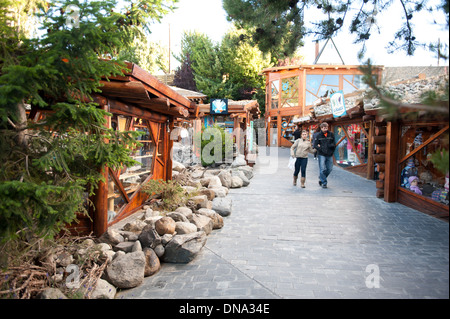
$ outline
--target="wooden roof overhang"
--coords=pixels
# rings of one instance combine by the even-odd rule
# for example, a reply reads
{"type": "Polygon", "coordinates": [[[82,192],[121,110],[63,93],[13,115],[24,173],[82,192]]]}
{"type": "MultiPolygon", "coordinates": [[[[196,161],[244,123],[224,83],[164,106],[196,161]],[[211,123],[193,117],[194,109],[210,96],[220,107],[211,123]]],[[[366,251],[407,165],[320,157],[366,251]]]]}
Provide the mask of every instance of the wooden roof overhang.
{"type": "MultiPolygon", "coordinates": [[[[337,65],[318,64],[314,65],[292,65],[275,67],[263,69],[258,75],[264,75],[270,73],[287,71],[296,70],[334,70],[338,71],[351,70],[358,70],[362,65],[337,65]]],[[[380,70],[384,69],[384,66],[377,65],[373,65],[372,68],[376,70],[380,70]]]]}
{"type": "MultiPolygon", "coordinates": [[[[161,82],[155,77],[135,64],[126,62],[128,69],[123,76],[112,77],[100,81],[102,85],[100,88],[101,92],[94,99],[98,101],[106,97],[111,112],[125,115],[142,117],[157,121],[167,120],[169,116],[177,118],[186,118],[198,116],[198,108],[196,104],[161,82]]],[[[104,103],[107,101],[100,101],[104,103]]]]}
{"type": "MultiPolygon", "coordinates": [[[[232,117],[237,117],[254,119],[258,119],[261,113],[258,102],[255,100],[247,100],[237,101],[229,100],[228,105],[228,115],[232,117]]],[[[199,117],[202,117],[210,114],[210,104],[198,104],[199,112],[199,117]]]]}

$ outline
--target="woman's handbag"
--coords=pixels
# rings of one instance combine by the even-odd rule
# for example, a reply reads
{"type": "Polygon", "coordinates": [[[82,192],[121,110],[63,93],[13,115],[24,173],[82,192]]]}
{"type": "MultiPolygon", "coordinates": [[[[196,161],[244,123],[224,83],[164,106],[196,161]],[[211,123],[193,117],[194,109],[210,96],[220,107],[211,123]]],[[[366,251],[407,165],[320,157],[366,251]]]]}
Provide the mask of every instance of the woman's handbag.
{"type": "Polygon", "coordinates": [[[289,160],[288,164],[288,168],[292,170],[293,172],[295,169],[295,165],[296,159],[292,157],[290,157],[289,160]]]}

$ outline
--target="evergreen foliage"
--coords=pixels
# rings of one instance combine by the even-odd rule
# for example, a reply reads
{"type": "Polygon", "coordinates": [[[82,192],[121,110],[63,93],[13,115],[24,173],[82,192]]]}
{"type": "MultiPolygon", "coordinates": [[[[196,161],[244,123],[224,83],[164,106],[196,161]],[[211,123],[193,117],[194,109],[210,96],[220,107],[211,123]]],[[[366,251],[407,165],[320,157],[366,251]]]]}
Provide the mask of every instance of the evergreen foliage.
{"type": "Polygon", "coordinates": [[[221,44],[216,44],[205,35],[197,32],[188,32],[184,34],[182,41],[182,50],[177,59],[182,63],[175,76],[175,85],[183,88],[200,91],[210,98],[227,98],[235,100],[252,99],[257,99],[260,106],[264,111],[265,97],[265,79],[257,74],[263,69],[272,66],[270,55],[265,55],[249,41],[246,33],[242,30],[232,30],[224,36],[221,44]]]}
{"type": "Polygon", "coordinates": [[[74,220],[77,212],[86,212],[86,196],[92,195],[98,182],[103,179],[99,169],[106,166],[117,168],[134,164],[129,150],[137,146],[137,132],[118,132],[104,127],[109,114],[94,103],[93,94],[101,90],[100,80],[124,73],[125,65],[118,57],[123,50],[131,46],[135,37],[142,33],[148,20],[159,20],[171,8],[169,4],[177,1],[122,1],[128,6],[123,13],[117,12],[117,1],[72,1],[56,0],[51,3],[35,1],[40,9],[36,13],[42,24],[40,38],[27,38],[23,32],[17,29],[10,13],[13,3],[9,0],[0,0],[0,26],[2,33],[0,40],[0,150],[0,242],[19,236],[24,237],[30,235],[51,236],[58,232],[63,225],[74,220]],[[39,122],[27,121],[25,114],[27,105],[46,112],[46,116],[39,122]],[[77,6],[75,11],[69,4],[77,6]]]}
{"type": "MultiPolygon", "coordinates": [[[[354,42],[362,45],[359,55],[361,60],[366,50],[365,43],[378,28],[374,22],[376,14],[389,14],[389,8],[394,2],[390,0],[382,0],[370,1],[366,0],[352,1],[337,0],[333,1],[323,0],[282,0],[278,1],[266,0],[223,0],[223,6],[228,15],[228,19],[233,22],[239,27],[252,32],[252,38],[263,52],[269,52],[281,59],[285,56],[291,56],[299,46],[303,45],[304,35],[311,34],[318,40],[328,39],[347,28],[350,34],[354,36],[354,42]],[[324,16],[323,20],[317,19],[312,26],[306,26],[303,19],[308,13],[307,9],[318,9],[324,16]]],[[[400,50],[405,52],[409,55],[413,55],[417,47],[427,45],[432,50],[438,52],[439,48],[435,43],[419,43],[415,36],[415,29],[412,22],[413,17],[427,10],[433,12],[440,11],[446,13],[448,29],[448,0],[442,0],[441,5],[433,7],[425,1],[400,0],[403,9],[402,16],[394,17],[403,21],[400,29],[395,32],[394,37],[389,43],[389,50],[393,52],[400,50]]]]}

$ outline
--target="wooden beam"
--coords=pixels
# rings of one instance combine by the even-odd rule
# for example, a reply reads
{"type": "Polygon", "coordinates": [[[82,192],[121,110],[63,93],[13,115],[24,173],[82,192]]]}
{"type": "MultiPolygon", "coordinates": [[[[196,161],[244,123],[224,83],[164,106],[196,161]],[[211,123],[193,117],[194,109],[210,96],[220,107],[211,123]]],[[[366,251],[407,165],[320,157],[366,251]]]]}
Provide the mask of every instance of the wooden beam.
{"type": "Polygon", "coordinates": [[[398,169],[398,165],[397,158],[398,160],[399,138],[399,132],[400,126],[398,122],[388,122],[387,125],[386,148],[385,165],[385,176],[384,199],[387,202],[397,202],[398,169]]]}
{"type": "Polygon", "coordinates": [[[442,134],[449,129],[449,125],[446,125],[445,127],[438,132],[436,133],[418,147],[408,154],[402,158],[399,162],[400,163],[404,162],[405,161],[409,158],[411,157],[422,149],[442,134]]]}
{"type": "Polygon", "coordinates": [[[372,141],[372,137],[374,133],[374,130],[373,121],[370,121],[369,131],[367,136],[368,140],[368,155],[366,178],[372,180],[374,179],[374,164],[373,157],[369,155],[374,153],[374,144],[370,141],[372,141]]]}
{"type": "Polygon", "coordinates": [[[169,118],[165,115],[153,112],[148,109],[144,108],[140,108],[132,105],[129,105],[117,100],[109,100],[110,110],[111,113],[116,113],[129,116],[140,117],[149,120],[159,122],[164,122],[169,118]]]}

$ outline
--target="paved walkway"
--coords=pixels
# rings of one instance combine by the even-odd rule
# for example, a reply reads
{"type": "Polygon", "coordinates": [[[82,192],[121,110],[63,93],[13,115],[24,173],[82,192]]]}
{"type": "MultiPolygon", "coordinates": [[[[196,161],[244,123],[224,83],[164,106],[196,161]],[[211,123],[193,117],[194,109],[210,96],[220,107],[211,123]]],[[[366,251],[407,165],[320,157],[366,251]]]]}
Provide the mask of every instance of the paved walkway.
{"type": "Polygon", "coordinates": [[[224,219],[225,226],[209,235],[205,246],[201,253],[189,264],[164,264],[158,274],[145,279],[143,284],[138,287],[118,293],[117,298],[179,299],[210,298],[226,299],[331,298],[449,298],[449,224],[397,203],[387,203],[375,197],[375,183],[336,167],[330,175],[328,189],[321,189],[318,184],[318,163],[310,157],[307,170],[307,184],[305,189],[292,186],[292,173],[287,167],[289,149],[271,148],[269,156],[260,155],[258,164],[255,168],[255,175],[248,187],[230,190],[230,195],[233,201],[233,213],[224,219]]]}

